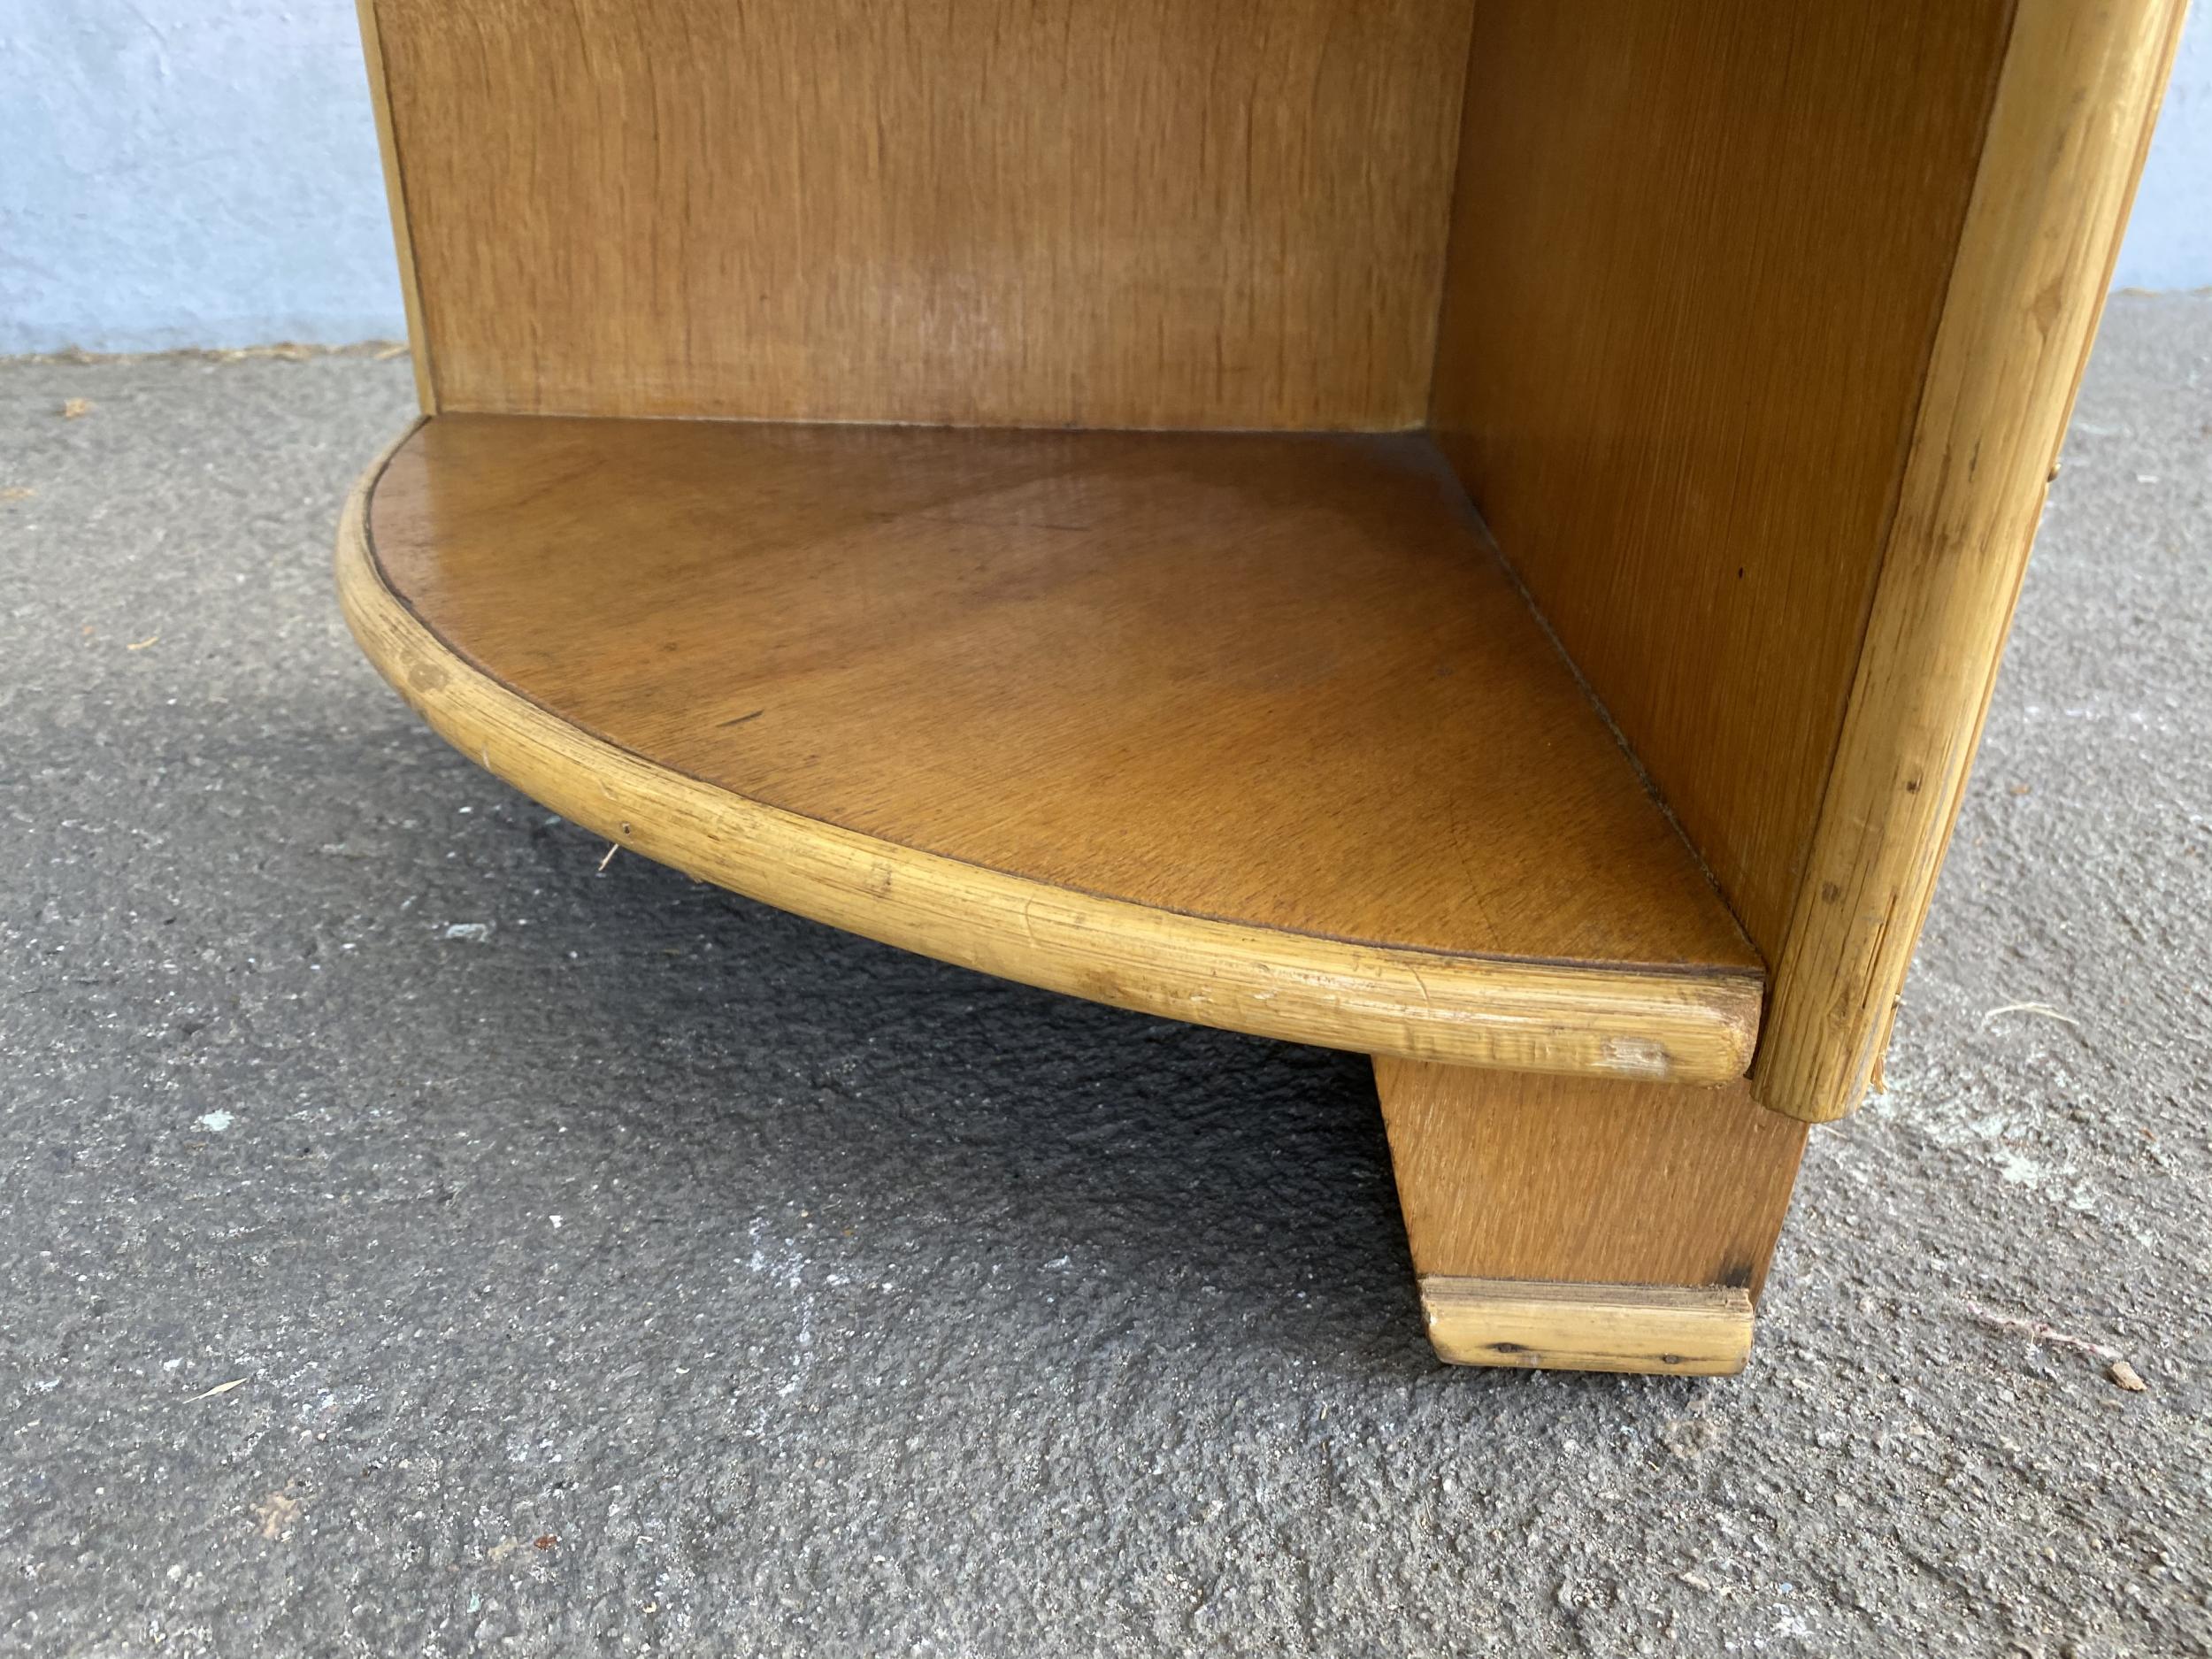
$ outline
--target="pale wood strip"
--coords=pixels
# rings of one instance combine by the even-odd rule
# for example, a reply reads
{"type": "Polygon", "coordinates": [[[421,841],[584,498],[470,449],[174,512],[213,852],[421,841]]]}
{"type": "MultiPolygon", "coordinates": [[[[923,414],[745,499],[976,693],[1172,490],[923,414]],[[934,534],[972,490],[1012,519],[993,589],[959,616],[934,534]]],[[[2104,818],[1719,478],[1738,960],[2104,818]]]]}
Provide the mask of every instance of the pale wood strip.
{"type": "Polygon", "coordinates": [[[1750,1296],[1742,1288],[1628,1284],[1558,1284],[1426,1275],[1419,1282],[1425,1315],[1437,1354],[1451,1363],[1536,1369],[1683,1375],[1727,1375],[1741,1371],[1751,1348],[1755,1320],[1750,1296]]]}

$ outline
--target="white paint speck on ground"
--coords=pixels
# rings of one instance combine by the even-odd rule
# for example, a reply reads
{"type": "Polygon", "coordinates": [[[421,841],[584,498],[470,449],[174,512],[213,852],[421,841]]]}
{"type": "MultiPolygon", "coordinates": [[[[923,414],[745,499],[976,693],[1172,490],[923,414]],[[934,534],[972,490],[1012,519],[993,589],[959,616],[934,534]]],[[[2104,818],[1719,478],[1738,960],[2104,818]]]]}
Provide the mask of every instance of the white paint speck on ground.
{"type": "Polygon", "coordinates": [[[196,1127],[212,1133],[221,1133],[227,1131],[234,1122],[234,1116],[227,1110],[218,1109],[204,1114],[196,1119],[196,1127]]]}

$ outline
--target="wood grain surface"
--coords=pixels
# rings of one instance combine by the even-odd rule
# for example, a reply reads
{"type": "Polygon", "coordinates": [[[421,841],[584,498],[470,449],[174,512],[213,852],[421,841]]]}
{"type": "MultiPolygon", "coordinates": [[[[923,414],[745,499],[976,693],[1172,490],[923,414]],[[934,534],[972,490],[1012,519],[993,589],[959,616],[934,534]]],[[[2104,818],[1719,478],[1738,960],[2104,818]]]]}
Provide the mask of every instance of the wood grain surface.
{"type": "Polygon", "coordinates": [[[390,458],[365,511],[374,549],[340,547],[349,613],[371,656],[462,749],[563,812],[680,867],[872,936],[1100,1000],[1332,1046],[1544,1070],[1713,1080],[1740,1074],[1756,1022],[1759,964],[1503,573],[1435,454],[1421,439],[1019,433],[442,416],[424,424],[390,458]]]}
{"type": "Polygon", "coordinates": [[[1606,0],[1571,6],[1502,0],[1478,7],[1432,415],[1439,439],[1509,559],[1700,850],[1753,940],[1770,957],[1781,950],[1841,723],[2007,36],[2009,0],[1791,6],[1741,0],[1690,5],[1606,0]]]}
{"type": "Polygon", "coordinates": [[[419,333],[443,410],[1126,426],[1397,428],[1420,426],[1426,409],[1471,0],[681,0],[373,1],[426,326],[419,333]]]}
{"type": "Polygon", "coordinates": [[[1710,1089],[1582,1078],[1506,1076],[1461,1067],[1378,1059],[1376,1075],[1415,1269],[1422,1277],[1731,1287],[1757,1298],[1786,1212],[1808,1130],[1805,1125],[1760,1108],[1741,1081],[1710,1089]]]}
{"type": "Polygon", "coordinates": [[[1774,1011],[1755,1078],[1759,1098],[1773,1108],[1817,1122],[1856,1109],[1878,1064],[1964,787],[2035,530],[2098,319],[2184,16],[2181,0],[2022,0],[1919,408],[1893,526],[1812,850],[1777,970],[1774,1011]]]}

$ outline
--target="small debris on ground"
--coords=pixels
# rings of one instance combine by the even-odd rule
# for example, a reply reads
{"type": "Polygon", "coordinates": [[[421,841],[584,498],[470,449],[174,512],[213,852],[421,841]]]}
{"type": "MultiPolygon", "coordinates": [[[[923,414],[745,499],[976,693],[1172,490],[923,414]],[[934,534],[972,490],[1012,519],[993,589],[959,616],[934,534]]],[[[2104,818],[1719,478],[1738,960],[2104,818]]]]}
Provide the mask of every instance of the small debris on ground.
{"type": "Polygon", "coordinates": [[[296,1517],[302,1507],[299,1501],[282,1492],[271,1492],[254,1511],[260,1519],[260,1535],[265,1539],[277,1540],[296,1517]]]}
{"type": "Polygon", "coordinates": [[[1970,1302],[1964,1304],[1972,1318],[1991,1329],[2023,1335],[2038,1343],[2076,1353],[2106,1363],[2108,1379],[2129,1392],[2147,1392],[2147,1385],[2116,1348],[2085,1337],[2060,1330],[2043,1321],[2025,1317],[2001,1314],[1970,1302]]]}
{"type": "Polygon", "coordinates": [[[447,940],[481,943],[488,943],[495,929],[495,924],[485,922],[450,923],[444,928],[442,936],[447,940]]]}
{"type": "Polygon", "coordinates": [[[1684,1462],[1692,1462],[1720,1443],[1725,1434],[1723,1425],[1713,1419],[1693,1416],[1670,1420],[1660,1431],[1660,1441],[1672,1455],[1684,1462]]]}
{"type": "Polygon", "coordinates": [[[241,348],[214,349],[206,353],[216,361],[231,362],[261,359],[275,359],[288,361],[303,361],[319,354],[317,349],[299,342],[282,342],[241,348]]]}
{"type": "Polygon", "coordinates": [[[2037,1002],[2022,1002],[2000,1005],[1986,1011],[1982,1018],[1979,1028],[1986,1030],[1991,1021],[2000,1016],[2015,1013],[2024,1013],[2055,1020],[2070,1026],[2078,1026],[2078,1021],[2062,1011],[2048,1004],[2037,1002]]]}
{"type": "Polygon", "coordinates": [[[126,649],[135,652],[148,648],[157,642],[161,635],[157,632],[142,640],[126,643],[126,649]]]}
{"type": "Polygon", "coordinates": [[[195,1402],[227,1394],[242,1386],[250,1379],[245,1377],[241,1377],[217,1385],[190,1398],[187,1402],[195,1402]]]}
{"type": "Polygon", "coordinates": [[[0,488],[0,502],[15,502],[31,499],[37,494],[34,488],[23,486],[10,486],[0,488]]]}
{"type": "Polygon", "coordinates": [[[59,411],[62,419],[71,420],[81,419],[91,411],[95,406],[90,400],[81,397],[72,397],[65,401],[59,411]]]}
{"type": "Polygon", "coordinates": [[[385,359],[407,353],[407,342],[379,339],[337,345],[320,345],[290,342],[232,348],[188,348],[150,352],[94,352],[77,348],[14,357],[12,362],[28,364],[55,364],[79,366],[194,362],[232,363],[264,360],[298,362],[325,357],[385,359]]]}
{"type": "Polygon", "coordinates": [[[538,1536],[533,1540],[534,1548],[540,1551],[549,1551],[553,1548],[557,1541],[556,1535],[548,1532],[538,1536]]]}
{"type": "Polygon", "coordinates": [[[612,859],[620,849],[619,843],[611,843],[597,866],[597,871],[602,873],[605,872],[612,859]]]}

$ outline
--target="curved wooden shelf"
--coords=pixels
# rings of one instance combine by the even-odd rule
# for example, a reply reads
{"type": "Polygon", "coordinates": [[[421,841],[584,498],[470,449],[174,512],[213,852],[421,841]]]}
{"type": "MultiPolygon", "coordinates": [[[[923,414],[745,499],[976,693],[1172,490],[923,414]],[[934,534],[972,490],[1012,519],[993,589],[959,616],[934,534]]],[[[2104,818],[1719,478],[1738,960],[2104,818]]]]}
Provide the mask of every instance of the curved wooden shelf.
{"type": "Polygon", "coordinates": [[[1403,1057],[1528,1070],[1714,1082],[1743,1073],[1757,1027],[1762,965],[1509,580],[1423,437],[1025,432],[442,415],[421,424],[374,465],[350,499],[338,541],[339,584],[349,625],[377,668],[458,749],[553,810],[651,858],[817,919],[954,963],[1123,1007],[1288,1040],[1403,1057]]]}

